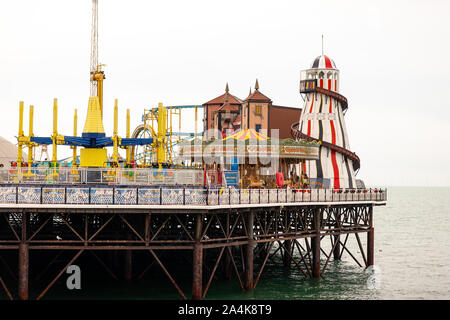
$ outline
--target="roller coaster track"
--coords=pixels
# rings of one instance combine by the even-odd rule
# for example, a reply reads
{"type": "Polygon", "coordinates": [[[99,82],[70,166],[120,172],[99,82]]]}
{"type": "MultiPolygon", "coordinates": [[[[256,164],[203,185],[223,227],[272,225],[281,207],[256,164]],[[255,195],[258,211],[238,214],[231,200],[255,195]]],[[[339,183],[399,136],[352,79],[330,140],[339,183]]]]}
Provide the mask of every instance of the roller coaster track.
{"type": "MultiPolygon", "coordinates": [[[[326,147],[334,151],[344,155],[350,159],[353,165],[353,169],[356,171],[360,169],[360,158],[353,152],[349,150],[332,143],[317,139],[300,132],[299,128],[299,122],[292,124],[291,129],[291,134],[294,139],[301,139],[309,141],[317,141],[321,142],[321,145],[326,147]]],[[[314,90],[316,92],[321,93],[337,100],[341,103],[342,109],[345,110],[348,108],[348,104],[347,99],[343,96],[337,93],[317,86],[314,90]]]]}

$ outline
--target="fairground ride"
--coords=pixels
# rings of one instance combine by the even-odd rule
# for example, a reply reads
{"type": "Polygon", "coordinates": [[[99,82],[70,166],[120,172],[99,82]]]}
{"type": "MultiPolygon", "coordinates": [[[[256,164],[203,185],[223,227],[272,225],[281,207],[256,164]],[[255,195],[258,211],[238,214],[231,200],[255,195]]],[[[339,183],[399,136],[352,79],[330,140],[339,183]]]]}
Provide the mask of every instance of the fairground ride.
{"type": "Polygon", "coordinates": [[[18,149],[17,163],[12,166],[23,167],[33,167],[39,165],[32,156],[34,148],[52,145],[52,158],[44,164],[53,167],[59,166],[57,153],[58,145],[66,145],[73,149],[72,167],[118,167],[122,165],[128,167],[137,165],[141,167],[156,166],[160,168],[172,166],[173,162],[174,146],[181,141],[181,136],[197,136],[197,109],[203,107],[198,105],[186,106],[175,106],[165,107],[161,102],[157,108],[144,110],[143,123],[135,129],[131,137],[130,132],[130,112],[127,108],[126,137],[118,137],[118,102],[116,98],[114,108],[114,128],[112,137],[106,137],[103,125],[103,84],[105,77],[105,73],[101,68],[106,65],[98,63],[98,0],[92,0],[92,19],[90,65],[90,95],[87,115],[84,128],[81,137],[77,135],[77,112],[75,108],[73,136],[59,134],[57,126],[58,112],[57,98],[53,101],[53,134],[49,137],[35,137],[33,133],[33,121],[34,107],[30,105],[29,136],[24,135],[23,124],[24,103],[20,101],[19,116],[18,149]],[[181,109],[195,109],[195,133],[181,133],[181,109]],[[120,163],[118,149],[126,149],[126,163],[120,163]],[[27,163],[22,158],[22,148],[27,146],[29,150],[27,163]],[[178,116],[179,131],[175,132],[172,125],[174,116],[178,116]],[[106,147],[113,147],[112,157],[108,159],[106,147]],[[82,147],[78,162],[77,148],[82,147]]]}
{"type": "Polygon", "coordinates": [[[204,107],[201,105],[192,105],[164,106],[161,103],[157,108],[145,109],[142,118],[143,123],[136,127],[132,135],[133,138],[145,139],[149,138],[153,138],[153,144],[138,145],[131,147],[131,161],[135,162],[138,167],[167,167],[180,166],[182,163],[176,163],[175,159],[177,158],[178,150],[177,145],[184,139],[191,137],[196,138],[202,136],[202,132],[198,133],[197,127],[198,119],[198,109],[204,107]],[[195,132],[182,132],[182,110],[194,109],[195,132]]]}

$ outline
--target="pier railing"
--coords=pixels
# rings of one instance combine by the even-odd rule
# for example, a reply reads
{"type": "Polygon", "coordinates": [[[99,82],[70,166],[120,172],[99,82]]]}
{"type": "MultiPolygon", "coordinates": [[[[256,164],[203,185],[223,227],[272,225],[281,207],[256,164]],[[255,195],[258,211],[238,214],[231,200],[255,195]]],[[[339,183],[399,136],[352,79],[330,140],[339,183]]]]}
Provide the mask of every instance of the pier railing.
{"type": "Polygon", "coordinates": [[[204,174],[203,170],[193,169],[167,169],[145,168],[113,168],[109,167],[101,168],[84,168],[60,167],[56,168],[40,167],[22,167],[22,168],[0,169],[0,183],[7,183],[47,184],[66,184],[70,185],[77,184],[99,184],[122,185],[183,185],[202,186],[204,182],[204,174]]]}
{"type": "Polygon", "coordinates": [[[0,187],[0,204],[64,204],[87,205],[162,205],[166,206],[175,205],[194,205],[198,206],[219,205],[260,204],[319,202],[328,202],[332,203],[339,202],[372,201],[382,202],[387,200],[387,189],[252,189],[216,188],[212,189],[206,188],[186,188],[125,187],[113,187],[109,186],[98,187],[38,186],[15,186],[5,185],[0,187]]]}

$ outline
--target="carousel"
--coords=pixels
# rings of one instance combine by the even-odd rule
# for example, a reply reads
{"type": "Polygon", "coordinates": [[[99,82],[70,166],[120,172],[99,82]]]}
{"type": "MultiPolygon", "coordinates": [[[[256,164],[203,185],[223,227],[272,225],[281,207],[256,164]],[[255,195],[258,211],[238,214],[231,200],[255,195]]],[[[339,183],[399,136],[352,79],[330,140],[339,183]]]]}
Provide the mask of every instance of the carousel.
{"type": "Polygon", "coordinates": [[[291,139],[272,139],[266,135],[251,129],[245,129],[237,132],[222,139],[212,139],[208,140],[194,139],[180,144],[179,154],[182,161],[200,165],[205,172],[205,185],[212,186],[228,186],[233,185],[240,188],[297,188],[308,187],[308,174],[300,169],[309,167],[301,164],[308,160],[319,160],[320,142],[303,140],[295,141],[291,139]]]}

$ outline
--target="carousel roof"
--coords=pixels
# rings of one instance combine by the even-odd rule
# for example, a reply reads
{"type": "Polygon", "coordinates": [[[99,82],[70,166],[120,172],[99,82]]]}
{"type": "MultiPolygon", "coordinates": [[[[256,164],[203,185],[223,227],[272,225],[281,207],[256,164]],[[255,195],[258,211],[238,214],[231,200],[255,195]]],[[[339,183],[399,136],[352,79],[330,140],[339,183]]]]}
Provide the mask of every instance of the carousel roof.
{"type": "Polygon", "coordinates": [[[253,129],[245,129],[237,132],[223,139],[210,139],[205,141],[201,144],[190,144],[194,140],[187,141],[181,145],[180,156],[187,157],[210,155],[214,155],[214,157],[233,156],[242,156],[247,157],[251,154],[259,154],[263,157],[270,157],[275,155],[280,158],[297,159],[306,159],[315,160],[319,159],[319,150],[320,142],[316,141],[309,142],[305,140],[295,141],[291,139],[276,140],[272,141],[268,136],[260,133],[253,129]],[[238,147],[244,145],[243,150],[238,147]],[[223,141],[230,141],[231,143],[226,143],[223,141]]]}
{"type": "Polygon", "coordinates": [[[233,139],[239,141],[243,141],[251,139],[262,141],[270,139],[269,137],[261,133],[260,133],[253,129],[244,129],[246,130],[241,130],[223,139],[224,141],[227,140],[231,140],[233,139]]]}

